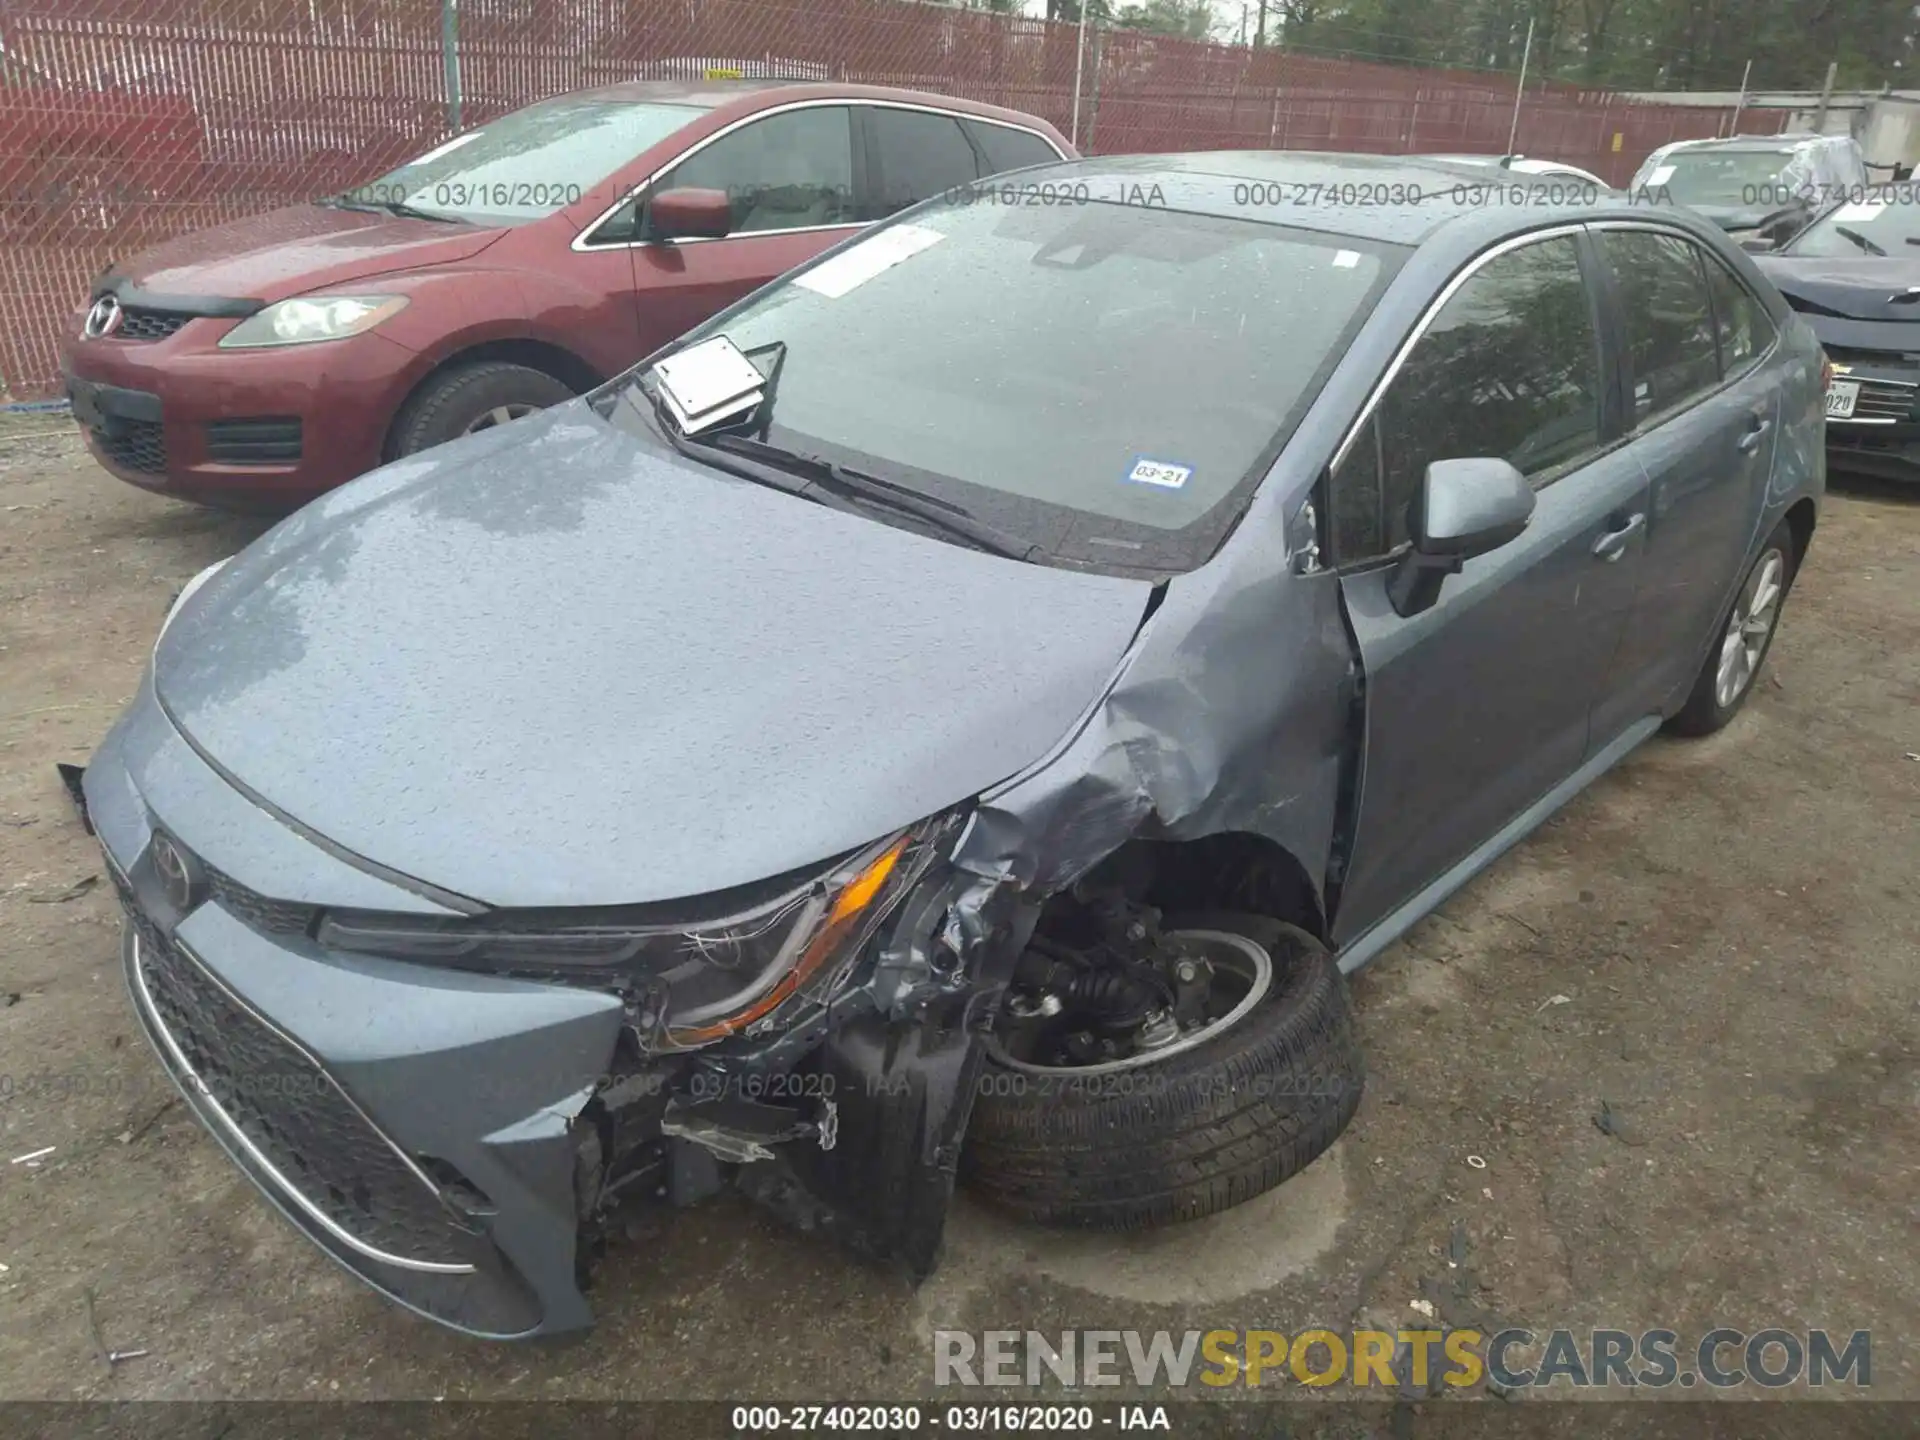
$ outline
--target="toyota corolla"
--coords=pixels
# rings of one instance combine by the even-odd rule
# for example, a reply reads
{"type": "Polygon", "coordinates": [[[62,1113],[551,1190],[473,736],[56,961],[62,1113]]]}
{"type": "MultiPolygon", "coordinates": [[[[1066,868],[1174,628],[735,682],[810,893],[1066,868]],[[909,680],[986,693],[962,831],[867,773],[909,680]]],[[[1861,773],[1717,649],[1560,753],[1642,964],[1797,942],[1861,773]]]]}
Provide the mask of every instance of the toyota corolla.
{"type": "Polygon", "coordinates": [[[1807,327],[1717,228],[1676,208],[1454,202],[1467,167],[1376,158],[1195,155],[1067,163],[921,205],[787,275],[585,398],[391,464],[308,507],[193,582],[166,617],[147,675],[85,774],[84,796],[126,909],[125,964],[134,1006],[165,1067],[238,1167],[327,1253],[395,1300],[477,1336],[527,1336],[585,1325],[589,1265],[625,1205],[694,1202],[726,1185],[919,1275],[933,1267],[954,1180],[1036,1222],[1124,1229],[1208,1215],[1283,1182],[1331,1144],[1359,1106],[1364,1076],[1342,980],[1654,731],[1716,731],[1746,704],[1813,532],[1823,480],[1821,351],[1807,327]]]}

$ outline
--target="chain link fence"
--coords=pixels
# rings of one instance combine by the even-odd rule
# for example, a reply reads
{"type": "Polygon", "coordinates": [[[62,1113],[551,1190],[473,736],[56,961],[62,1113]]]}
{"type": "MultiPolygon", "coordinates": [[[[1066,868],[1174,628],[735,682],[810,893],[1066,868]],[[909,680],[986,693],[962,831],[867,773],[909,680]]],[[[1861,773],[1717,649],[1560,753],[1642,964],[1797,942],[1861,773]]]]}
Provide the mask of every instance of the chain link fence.
{"type": "MultiPolygon", "coordinates": [[[[902,86],[965,96],[1043,115],[1090,153],[1259,148],[1385,152],[1504,153],[1516,119],[1512,79],[1200,43],[1132,31],[1088,30],[1031,19],[900,0],[9,0],[0,6],[0,394],[25,399],[59,391],[54,341],[108,263],[192,230],[341,190],[385,171],[463,129],[545,96],[604,83],[720,72],[902,86]]],[[[1665,141],[1728,132],[1728,110],[1656,105],[1551,84],[1528,87],[1519,108],[1518,149],[1578,164],[1622,184],[1642,156],[1665,141]]]]}

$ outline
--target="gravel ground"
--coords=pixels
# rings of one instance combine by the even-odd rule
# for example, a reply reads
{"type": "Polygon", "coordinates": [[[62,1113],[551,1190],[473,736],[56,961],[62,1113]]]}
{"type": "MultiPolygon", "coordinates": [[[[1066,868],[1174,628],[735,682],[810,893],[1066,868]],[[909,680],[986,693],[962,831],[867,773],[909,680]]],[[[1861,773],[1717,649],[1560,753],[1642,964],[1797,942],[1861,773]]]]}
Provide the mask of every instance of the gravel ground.
{"type": "Polygon", "coordinates": [[[331,1266],[261,1202],[177,1102],[135,1027],[117,969],[117,918],[96,857],[55,778],[55,761],[83,762],[133,688],[167,600],[191,573],[258,534],[259,525],[189,509],[120,486],[91,464],[56,417],[0,418],[0,1080],[0,1399],[210,1398],[849,1399],[934,1395],[932,1328],[1280,1328],[1418,1320],[1417,1299],[1451,1322],[1678,1330],[1688,1341],[1712,1327],[1873,1330],[1873,1396],[1920,1401],[1920,901],[1920,493],[1857,486],[1833,495],[1754,703],[1720,737],[1650,743],[1358,978],[1355,993],[1373,1081],[1350,1133],[1304,1176],[1236,1212],[1129,1242],[1027,1230],[960,1199],[943,1270],[918,1291],[729,1200],[678,1215],[612,1254],[595,1289],[602,1323],[586,1338],[535,1347],[467,1343],[389,1307],[331,1266]],[[88,1311],[105,1346],[151,1352],[111,1368],[97,1357],[88,1311]]]}

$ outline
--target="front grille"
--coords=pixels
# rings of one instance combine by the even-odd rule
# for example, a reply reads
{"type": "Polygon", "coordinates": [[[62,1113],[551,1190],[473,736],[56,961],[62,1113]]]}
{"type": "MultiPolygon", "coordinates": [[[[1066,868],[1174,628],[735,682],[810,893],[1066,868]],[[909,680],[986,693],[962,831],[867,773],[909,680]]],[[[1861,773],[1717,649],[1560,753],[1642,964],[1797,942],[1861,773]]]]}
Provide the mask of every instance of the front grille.
{"type": "Polygon", "coordinates": [[[1913,386],[1863,377],[1853,417],[1858,420],[1875,420],[1901,422],[1910,418],[1915,408],[1917,390],[1913,386]]]}
{"type": "Polygon", "coordinates": [[[135,307],[122,307],[120,324],[114,329],[111,338],[132,341],[150,342],[160,340],[172,335],[195,317],[180,313],[135,307]]]}
{"type": "Polygon", "coordinates": [[[161,474],[166,471],[166,457],[162,426],[155,422],[116,419],[110,428],[94,428],[91,433],[95,443],[110,460],[123,468],[140,473],[161,474]]]}
{"type": "Polygon", "coordinates": [[[213,421],[206,426],[206,441],[209,458],[218,462],[247,464],[290,464],[301,460],[303,446],[302,423],[298,417],[259,417],[213,421]]]}
{"type": "Polygon", "coordinates": [[[250,889],[210,866],[204,866],[211,895],[226,910],[254,930],[269,934],[302,934],[307,932],[317,917],[317,907],[294,902],[272,899],[250,889]]]}
{"type": "Polygon", "coordinates": [[[122,899],[139,941],[137,981],[157,1021],[230,1122],[309,1206],[363,1245],[395,1260],[460,1265],[472,1263],[475,1235],[319,1067],[223,988],[205,969],[149,920],[122,884],[122,899]]]}

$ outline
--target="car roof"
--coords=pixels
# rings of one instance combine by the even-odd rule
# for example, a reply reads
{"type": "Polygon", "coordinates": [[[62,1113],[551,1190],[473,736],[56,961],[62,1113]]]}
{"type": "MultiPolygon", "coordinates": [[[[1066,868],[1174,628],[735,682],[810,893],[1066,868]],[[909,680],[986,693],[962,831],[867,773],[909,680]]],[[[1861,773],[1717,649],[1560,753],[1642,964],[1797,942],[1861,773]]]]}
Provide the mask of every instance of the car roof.
{"type": "Polygon", "coordinates": [[[746,79],[655,79],[628,81],[577,92],[569,97],[615,102],[695,105],[710,109],[736,105],[742,112],[803,100],[862,100],[931,107],[1051,132],[1053,127],[1034,115],[955,96],[888,87],[776,78],[746,79]]]}
{"type": "Polygon", "coordinates": [[[1617,214],[1646,219],[1648,206],[1633,206],[1625,195],[1618,201],[1587,195],[1558,198],[1518,179],[1489,184],[1484,164],[1440,158],[1319,152],[1226,151],[1103,157],[1064,162],[1014,173],[1039,182],[1085,182],[1087,199],[1149,205],[1414,246],[1451,222],[1474,216],[1510,219],[1512,229],[1533,228],[1530,222],[1583,220],[1617,214]]]}

